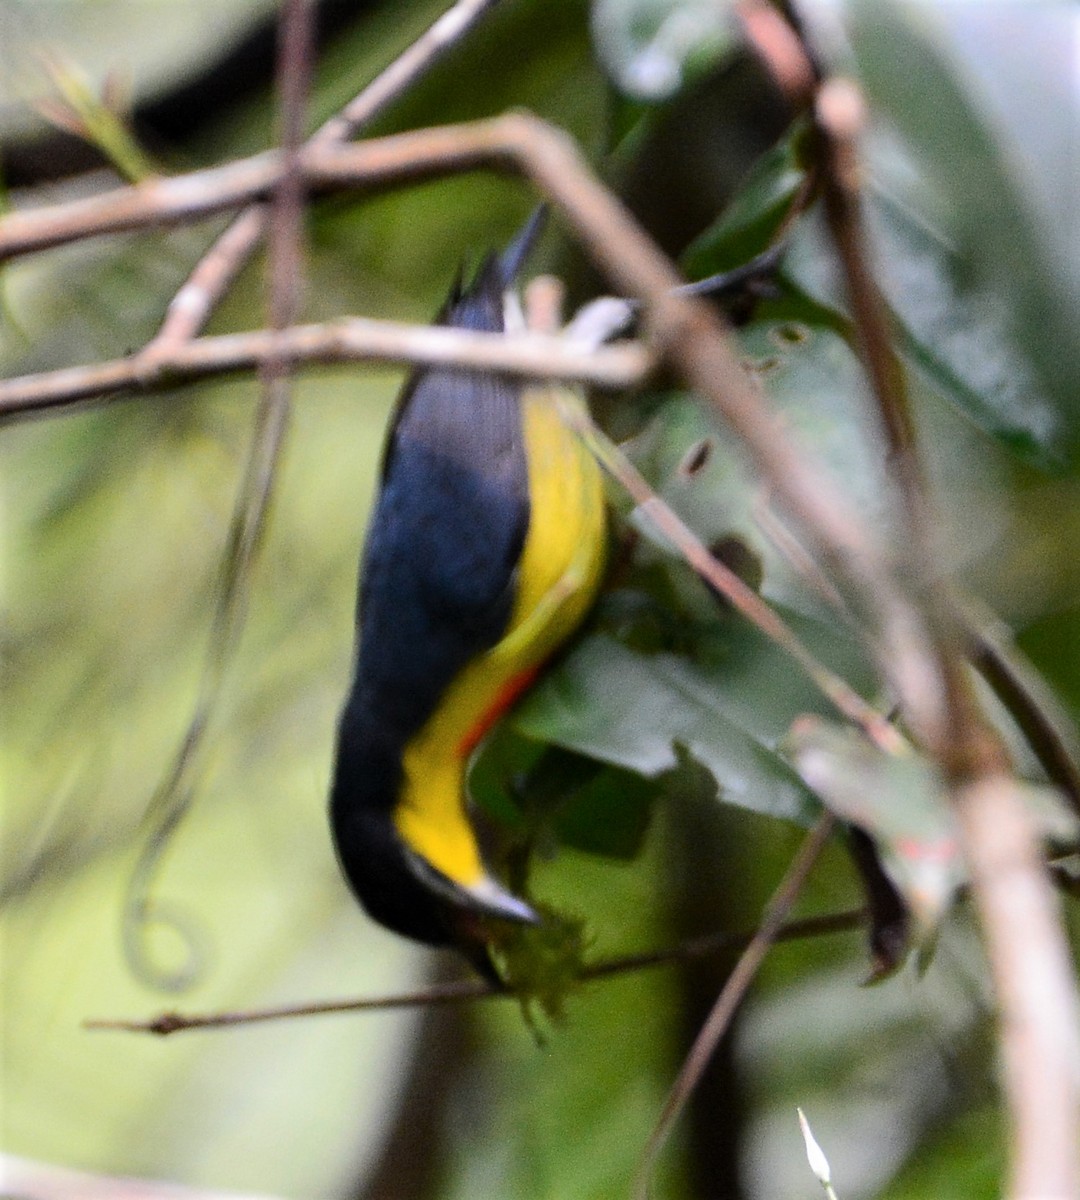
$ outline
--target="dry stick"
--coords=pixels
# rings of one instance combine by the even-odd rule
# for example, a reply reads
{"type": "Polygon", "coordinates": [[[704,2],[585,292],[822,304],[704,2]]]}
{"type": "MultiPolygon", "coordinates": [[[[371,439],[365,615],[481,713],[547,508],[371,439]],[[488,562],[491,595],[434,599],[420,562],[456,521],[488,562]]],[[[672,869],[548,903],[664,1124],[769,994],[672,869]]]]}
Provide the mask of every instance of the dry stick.
{"type": "Polygon", "coordinates": [[[660,1116],[648,1140],[636,1178],[633,1195],[638,1200],[648,1200],[650,1181],[670,1132],[697,1085],[770,948],[777,940],[786,915],[797,898],[835,826],[835,818],[825,812],[804,840],[765,909],[761,922],[725,983],[705,1023],[699,1033],[668,1095],[660,1116]]]}
{"type": "Polygon", "coordinates": [[[1051,782],[1063,791],[1076,813],[1080,816],[1080,749],[1075,730],[1045,682],[1012,642],[1011,633],[999,619],[985,612],[976,613],[974,605],[968,601],[960,615],[969,644],[967,653],[972,663],[994,691],[1014,720],[1051,782]]]}
{"type": "Polygon", "coordinates": [[[278,151],[268,151],[221,166],[179,176],[147,180],[132,187],[111,189],[98,195],[24,211],[14,211],[0,218],[0,261],[98,235],[182,222],[228,210],[269,193],[281,175],[282,157],[278,151]]]}
{"type": "Polygon", "coordinates": [[[446,11],[393,62],[339,113],[329,119],[312,137],[311,144],[329,145],[348,141],[405,92],[452,48],[495,6],[498,0],[460,0],[446,11]]]}
{"type": "Polygon", "coordinates": [[[0,380],[0,418],[113,397],[133,391],[155,392],[198,379],[249,371],[275,354],[286,362],[326,365],[356,362],[444,366],[495,371],[520,377],[580,382],[607,389],[623,389],[641,384],[654,366],[654,357],[643,343],[629,342],[588,350],[557,337],[533,333],[497,334],[364,318],[342,318],[318,325],[295,326],[275,336],[265,330],[200,338],[178,345],[167,357],[148,364],[144,351],[123,359],[0,380]]]}
{"type": "Polygon", "coordinates": [[[890,462],[903,502],[911,566],[923,596],[932,659],[931,670],[943,693],[944,716],[928,740],[950,783],[975,900],[981,918],[999,1003],[1003,1083],[1010,1112],[1012,1142],[1010,1196],[1026,1199],[1074,1196],[1080,1191],[1080,1007],[1068,949],[1033,820],[1023,802],[1002,744],[981,714],[964,663],[964,633],[951,598],[928,565],[936,559],[909,413],[903,372],[891,340],[885,306],[870,269],[860,208],[855,140],[861,128],[861,102],[851,85],[837,80],[823,85],[815,107],[827,220],[844,275],[862,354],[891,449],[890,462]]]}
{"type": "MultiPolygon", "coordinates": [[[[285,157],[280,150],[268,150],[244,159],[174,177],[153,179],[129,187],[116,187],[98,195],[0,216],[0,261],[98,236],[190,222],[233,209],[270,195],[286,171],[285,157]]],[[[300,166],[310,187],[319,190],[349,186],[366,191],[383,190],[398,184],[483,168],[524,169],[522,140],[530,144],[540,130],[551,136],[555,130],[527,114],[511,114],[490,120],[411,131],[344,146],[307,145],[300,153],[300,166]]],[[[669,265],[668,278],[681,282],[669,265]]]]}
{"type": "Polygon", "coordinates": [[[905,741],[892,725],[839,676],[821,663],[794,631],[767,603],[732,570],[717,560],[701,540],[656,493],[622,451],[597,428],[583,409],[568,407],[564,414],[565,423],[572,426],[600,463],[636,502],[640,510],[678,551],[695,572],[727,599],[735,609],[798,663],[817,687],[846,719],[861,727],[869,739],[885,753],[898,754],[907,750],[905,741]]]}
{"type": "MultiPolygon", "coordinates": [[[[171,301],[162,327],[143,352],[150,357],[168,357],[183,343],[198,335],[213,310],[258,246],[266,229],[266,209],[259,203],[242,210],[215,242],[171,301]]],[[[331,146],[347,141],[399,97],[477,23],[498,0],[459,0],[358,94],[342,111],[328,119],[309,140],[310,145],[331,146]]]]}
{"type": "MultiPolygon", "coordinates": [[[[493,998],[517,998],[512,989],[498,988],[481,979],[469,979],[391,996],[317,1002],[260,1009],[199,1014],[164,1013],[149,1020],[87,1019],[82,1026],[89,1030],[149,1033],[161,1036],[192,1029],[218,1028],[313,1016],[398,1009],[493,998]]],[[[582,967],[576,982],[587,983],[673,964],[703,959],[747,946],[757,935],[756,931],[704,935],[667,948],[604,959],[582,967]]],[[[853,931],[864,925],[868,915],[863,907],[789,922],[780,927],[773,941],[784,942],[853,931]]]]}

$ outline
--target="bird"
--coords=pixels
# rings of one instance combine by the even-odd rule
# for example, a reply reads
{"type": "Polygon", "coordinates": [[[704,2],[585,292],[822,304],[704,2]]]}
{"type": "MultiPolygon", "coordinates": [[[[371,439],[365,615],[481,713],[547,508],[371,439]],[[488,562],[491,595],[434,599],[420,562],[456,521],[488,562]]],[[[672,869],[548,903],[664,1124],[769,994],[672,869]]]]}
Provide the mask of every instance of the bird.
{"type": "MultiPolygon", "coordinates": [[[[485,862],[468,810],[466,774],[473,751],[586,617],[601,583],[607,536],[600,468],[564,419],[569,406],[585,404],[571,388],[474,370],[424,366],[407,379],[393,415],[361,561],[352,680],[339,719],[329,805],[333,841],[344,876],[368,916],[393,932],[427,945],[456,947],[486,977],[494,979],[490,948],[494,930],[540,922],[534,907],[505,887],[485,862]]],[[[459,329],[502,332],[516,309],[511,290],[544,220],[541,207],[501,254],[487,254],[467,288],[459,275],[436,323],[459,329]]]]}

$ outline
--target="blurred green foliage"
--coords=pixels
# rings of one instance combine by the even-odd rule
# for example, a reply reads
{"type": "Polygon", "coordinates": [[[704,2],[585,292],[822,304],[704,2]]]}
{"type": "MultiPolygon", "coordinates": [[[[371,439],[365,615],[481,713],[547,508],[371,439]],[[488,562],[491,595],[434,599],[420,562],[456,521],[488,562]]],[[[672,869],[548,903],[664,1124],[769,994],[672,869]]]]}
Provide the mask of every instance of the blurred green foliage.
{"type": "MultiPolygon", "coordinates": [[[[323,816],[335,717],[350,669],[356,560],[398,372],[343,369],[298,378],[283,474],[250,592],[247,621],[214,710],[196,804],[169,847],[155,892],[177,924],[152,931],[163,962],[195,955],[198,982],[178,1000],[134,980],[119,950],[125,890],[144,835],[144,809],[184,732],[198,686],[223,548],[257,394],[255,381],[209,383],[0,428],[3,515],[2,948],[2,1150],[80,1168],[288,1196],[395,1196],[394,1180],[417,1176],[411,1196],[606,1197],[624,1194],[695,1021],[688,970],[663,968],[581,987],[538,1043],[513,1004],[495,1000],[452,1014],[367,1014],[154,1040],[81,1030],[84,1017],[145,1015],[175,1004],[198,1010],[410,989],[430,978],[433,958],[376,929],[357,911],[337,873],[323,816]]],[[[874,250],[915,390],[916,418],[939,511],[940,569],[1003,616],[1073,717],[1080,718],[1080,535],[1074,254],[1060,253],[1044,203],[1060,184],[1029,157],[1017,173],[1012,131],[969,78],[971,64],[926,9],[859,4],[844,29],[879,124],[868,146],[874,250]]],[[[589,956],[634,952],[697,933],[752,924],[817,803],[787,758],[783,738],[796,715],[824,710],[803,677],[671,558],[648,523],[622,506],[612,583],[584,636],[517,710],[474,766],[475,798],[531,846],[530,886],[542,901],[583,919],[589,956]]],[[[812,1193],[793,1108],[805,1107],[844,1197],[996,1196],[1002,1171],[985,971],[975,933],[963,911],[946,920],[932,965],[860,992],[867,959],[854,937],[777,948],[738,1030],[723,1104],[699,1112],[694,1126],[740,1142],[741,1195],[753,1200],[812,1193]]],[[[672,107],[619,96],[595,60],[585,0],[509,0],[377,124],[377,133],[528,107],[570,130],[617,187],[647,155],[688,157],[672,107]]],[[[323,198],[311,210],[304,320],[355,312],[424,320],[436,309],[459,263],[504,240],[533,200],[522,183],[477,174],[369,199],[323,198]]],[[[747,363],[790,435],[817,458],[886,537],[893,506],[844,308],[813,211],[796,224],[776,294],[739,334],[747,363]]],[[[724,546],[831,666],[875,701],[876,684],[851,629],[778,551],[759,520],[768,496],[693,397],[669,389],[623,402],[614,420],[651,483],[710,544],[724,546]]],[[[5,376],[111,357],[142,345],[220,223],[57,250],[4,267],[0,360],[5,376]]],[[[801,130],[775,145],[735,102],[745,79],[737,68],[694,74],[718,49],[712,27],[679,63],[731,118],[688,165],[714,197],[714,217],[683,257],[696,275],[730,266],[761,250],[803,177],[801,130]],[[733,200],[716,162],[738,156],[747,184],[733,200]]],[[[322,54],[311,108],[318,120],[338,108],[445,6],[371,3],[322,54]]],[[[186,56],[130,58],[125,30],[139,4],[86,2],[14,27],[97,71],[139,66],[138,89],[167,88],[186,56]],[[89,8],[99,37],[84,45],[89,8]]],[[[168,152],[178,169],[262,148],[273,126],[272,86],[264,80],[258,101],[222,112],[168,152]]],[[[709,1149],[689,1130],[666,1158],[657,1196],[704,1196],[709,1149]]],[[[831,849],[803,902],[806,912],[839,910],[859,899],[849,862],[831,849]]],[[[214,318],[214,331],[257,327],[264,309],[261,263],[254,265],[214,318]]],[[[998,17],[1013,35],[978,44],[1017,74],[1039,21],[1006,4],[998,17]]],[[[226,36],[191,5],[187,44],[209,57],[226,36]]],[[[642,41],[612,39],[602,57],[616,84],[635,63],[642,41]]],[[[648,5],[609,0],[592,17],[626,33],[648,5]]],[[[661,171],[648,207],[682,223],[661,171]]],[[[258,5],[211,5],[236,30],[258,5]]],[[[566,244],[537,256],[573,272],[581,266],[566,244]]],[[[666,23],[701,4],[652,5],[666,23]]]]}

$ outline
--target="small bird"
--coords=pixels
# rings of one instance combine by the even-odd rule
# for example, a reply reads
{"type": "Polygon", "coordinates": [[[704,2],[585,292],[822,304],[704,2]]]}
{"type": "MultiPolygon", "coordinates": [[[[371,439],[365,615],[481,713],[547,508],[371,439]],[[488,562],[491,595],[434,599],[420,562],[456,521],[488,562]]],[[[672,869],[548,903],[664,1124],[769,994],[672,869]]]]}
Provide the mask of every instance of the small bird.
{"type": "MultiPolygon", "coordinates": [[[[393,931],[426,944],[456,946],[489,978],[494,978],[488,951],[492,922],[537,923],[536,912],[497,881],[485,866],[468,814],[465,779],[472,752],[550,657],[580,625],[600,584],[605,546],[605,511],[599,468],[561,416],[567,405],[583,403],[570,389],[477,371],[425,368],[413,373],[402,391],[391,428],[362,560],[357,615],[358,648],[352,684],[340,718],[330,804],[332,834],[343,873],[368,915],[393,931]]],[[[463,329],[502,332],[511,288],[544,218],[540,208],[503,254],[487,256],[467,290],[455,283],[438,323],[463,329]]]]}

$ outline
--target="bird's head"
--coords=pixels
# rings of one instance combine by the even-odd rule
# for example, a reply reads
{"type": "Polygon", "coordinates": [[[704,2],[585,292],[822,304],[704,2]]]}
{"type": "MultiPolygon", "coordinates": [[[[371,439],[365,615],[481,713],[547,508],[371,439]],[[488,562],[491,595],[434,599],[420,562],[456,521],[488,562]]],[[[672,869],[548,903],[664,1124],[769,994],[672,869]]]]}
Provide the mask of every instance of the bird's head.
{"type": "Polygon", "coordinates": [[[361,905],[373,919],[395,933],[432,946],[451,946],[464,955],[487,979],[498,980],[488,952],[489,945],[506,925],[538,924],[540,919],[530,906],[503,887],[487,871],[467,880],[456,880],[436,868],[421,853],[407,845],[389,813],[355,805],[331,806],[331,818],[337,852],[344,874],[361,905]]]}

